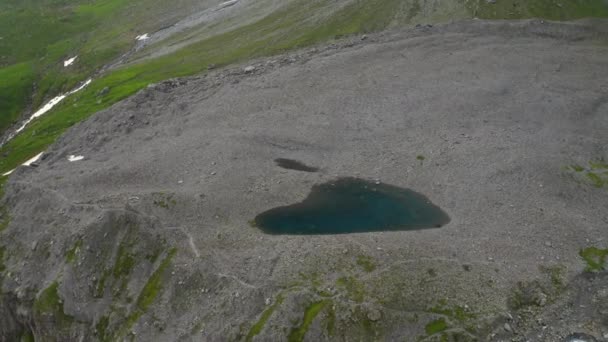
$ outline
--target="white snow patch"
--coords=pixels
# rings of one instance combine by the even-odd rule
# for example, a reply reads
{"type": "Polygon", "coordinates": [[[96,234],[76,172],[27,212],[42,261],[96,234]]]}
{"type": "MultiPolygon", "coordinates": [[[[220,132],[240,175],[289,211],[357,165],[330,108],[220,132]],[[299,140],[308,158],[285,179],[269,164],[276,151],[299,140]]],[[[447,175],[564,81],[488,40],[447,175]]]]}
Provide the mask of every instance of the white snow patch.
{"type": "Polygon", "coordinates": [[[83,89],[87,86],[92,82],[92,79],[89,79],[82,84],[82,85],[75,89],[69,92],[68,95],[74,94],[75,93],[83,89]]]}
{"type": "Polygon", "coordinates": [[[64,62],[64,67],[67,67],[73,64],[74,62],[78,57],[79,56],[74,56],[76,57],[73,57],[65,61],[64,62]]]}
{"type": "MultiPolygon", "coordinates": [[[[29,160],[28,160],[21,165],[25,166],[29,166],[37,161],[44,153],[45,152],[41,152],[29,160]]],[[[11,170],[2,174],[2,176],[7,176],[11,174],[16,170],[14,169],[12,170],[11,170]]]]}
{"type": "Polygon", "coordinates": [[[43,154],[45,152],[40,152],[39,154],[28,160],[21,165],[25,166],[29,166],[33,163],[37,161],[43,154]]]}
{"type": "Polygon", "coordinates": [[[141,41],[146,40],[150,38],[148,34],[149,33],[144,33],[146,34],[138,35],[136,38],[136,40],[141,41]]]}
{"type": "Polygon", "coordinates": [[[218,7],[223,8],[231,6],[237,3],[240,0],[229,0],[231,1],[227,1],[220,3],[218,7]]]}
{"type": "Polygon", "coordinates": [[[76,156],[77,155],[72,155],[68,156],[68,161],[73,162],[80,161],[84,159],[84,156],[80,155],[76,156]]]}
{"type": "Polygon", "coordinates": [[[23,124],[20,128],[18,128],[12,136],[13,136],[19,133],[34,119],[43,115],[50,110],[68,96],[73,94],[83,89],[93,81],[90,79],[77,88],[67,93],[56,97],[52,99],[41,108],[33,114],[23,124]]]}

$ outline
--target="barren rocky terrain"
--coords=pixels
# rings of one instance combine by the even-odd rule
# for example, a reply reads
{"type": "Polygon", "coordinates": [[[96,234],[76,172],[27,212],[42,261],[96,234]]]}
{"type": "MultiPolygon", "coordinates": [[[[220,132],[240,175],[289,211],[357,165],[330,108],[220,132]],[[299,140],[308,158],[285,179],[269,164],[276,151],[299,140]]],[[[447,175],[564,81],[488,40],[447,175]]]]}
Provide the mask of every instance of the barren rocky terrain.
{"type": "Polygon", "coordinates": [[[157,83],[74,126],[49,149],[35,167],[19,167],[5,186],[4,205],[11,220],[2,233],[0,341],[34,336],[36,341],[101,340],[176,341],[281,340],[518,341],[561,341],[578,332],[585,341],[608,340],[608,284],[604,267],[608,245],[608,21],[599,19],[562,23],[534,20],[494,22],[475,20],[359,36],[206,74],[157,83]],[[442,228],[412,231],[313,236],[266,235],[250,223],[262,211],[303,200],[313,185],[340,177],[358,177],[408,188],[423,194],[450,215],[451,222],[442,228]],[[318,173],[286,170],[273,163],[276,158],[294,159],[319,169],[318,173]],[[68,162],[69,155],[84,156],[82,161],[68,162]]]}

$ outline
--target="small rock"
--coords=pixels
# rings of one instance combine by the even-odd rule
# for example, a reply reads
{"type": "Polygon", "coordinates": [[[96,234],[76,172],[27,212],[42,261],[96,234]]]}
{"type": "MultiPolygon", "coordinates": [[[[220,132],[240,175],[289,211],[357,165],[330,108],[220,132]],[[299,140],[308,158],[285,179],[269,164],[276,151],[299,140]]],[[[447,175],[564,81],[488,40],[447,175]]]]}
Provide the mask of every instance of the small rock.
{"type": "Polygon", "coordinates": [[[380,311],[376,309],[371,309],[367,314],[367,318],[372,321],[378,321],[381,317],[382,316],[380,311]]]}
{"type": "Polygon", "coordinates": [[[254,66],[248,66],[244,68],[244,70],[246,73],[250,73],[256,70],[256,67],[254,66]]]}
{"type": "Polygon", "coordinates": [[[265,305],[267,305],[267,306],[271,304],[271,299],[270,298],[266,298],[265,301],[265,305]]]}
{"type": "Polygon", "coordinates": [[[361,38],[361,40],[366,40],[368,38],[367,35],[362,35],[361,38]]]}
{"type": "Polygon", "coordinates": [[[100,92],[99,90],[98,96],[104,96],[108,94],[110,90],[110,88],[106,86],[107,87],[104,87],[100,92]]]}
{"type": "Polygon", "coordinates": [[[178,183],[179,184],[183,184],[183,180],[179,180],[178,183]]]}
{"type": "Polygon", "coordinates": [[[504,326],[504,330],[510,333],[513,333],[513,330],[509,323],[505,323],[504,326]]]}
{"type": "Polygon", "coordinates": [[[545,246],[550,247],[552,247],[552,243],[550,241],[546,241],[545,244],[545,246]]]}
{"type": "Polygon", "coordinates": [[[539,292],[537,303],[541,307],[546,305],[547,301],[547,295],[541,292],[540,294],[539,292]]]}

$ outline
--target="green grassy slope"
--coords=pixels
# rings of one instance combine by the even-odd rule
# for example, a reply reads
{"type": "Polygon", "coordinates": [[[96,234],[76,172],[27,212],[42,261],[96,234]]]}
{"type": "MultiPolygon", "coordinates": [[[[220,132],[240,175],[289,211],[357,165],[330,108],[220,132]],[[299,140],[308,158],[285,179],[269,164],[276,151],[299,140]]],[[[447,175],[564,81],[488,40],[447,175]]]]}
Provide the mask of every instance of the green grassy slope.
{"type": "Polygon", "coordinates": [[[0,133],[16,121],[30,102],[33,110],[40,107],[44,101],[72,88],[106,63],[131,48],[136,34],[157,29],[164,23],[158,17],[178,17],[187,13],[187,8],[196,0],[181,0],[173,2],[153,0],[3,0],[0,5],[0,133]],[[63,60],[77,55],[79,56],[75,64],[67,68],[63,68],[63,60]],[[185,5],[176,10],[172,7],[181,3],[185,5]],[[167,10],[172,15],[166,16],[167,10]]]}
{"type": "MultiPolygon", "coordinates": [[[[459,0],[442,2],[415,0],[357,0],[337,6],[335,1],[326,0],[292,3],[257,21],[199,41],[171,54],[129,65],[106,74],[96,80],[85,90],[69,98],[50,113],[36,120],[24,131],[0,149],[0,173],[10,170],[29,158],[43,150],[71,125],[153,83],[172,77],[190,75],[204,71],[211,64],[222,66],[256,57],[280,53],[288,50],[321,42],[345,35],[381,30],[388,27],[432,20],[438,21],[476,16],[482,18],[515,18],[538,17],[553,19],[572,19],[589,16],[598,17],[608,17],[608,4],[602,0],[532,0],[528,1],[500,0],[493,4],[483,0],[459,0]],[[98,96],[99,90],[109,86],[110,92],[102,98],[98,96]]],[[[109,43],[101,47],[89,40],[82,41],[79,52],[83,55],[84,67],[70,76],[48,72],[49,78],[40,82],[47,89],[58,88],[55,83],[84,77],[83,71],[89,71],[130,43],[119,37],[127,36],[132,28],[128,26],[106,31],[95,39],[96,43],[102,41],[109,43]],[[109,44],[115,39],[116,44],[109,44]]],[[[100,22],[119,8],[125,11],[123,0],[107,0],[79,6],[73,12],[88,18],[98,16],[100,22]]],[[[26,87],[28,78],[28,68],[22,64],[18,67],[13,65],[10,70],[23,70],[24,79],[12,75],[16,100],[26,87]]],[[[13,100],[12,108],[18,108],[24,101],[13,100]]],[[[129,6],[137,6],[137,0],[129,6]]],[[[142,2],[157,0],[138,0],[142,2]]]]}
{"type": "Polygon", "coordinates": [[[26,100],[31,88],[32,83],[35,77],[34,69],[31,63],[26,62],[24,63],[14,64],[8,67],[0,69],[0,113],[2,113],[0,117],[0,131],[4,129],[11,123],[17,119],[22,110],[27,104],[26,100]]]}

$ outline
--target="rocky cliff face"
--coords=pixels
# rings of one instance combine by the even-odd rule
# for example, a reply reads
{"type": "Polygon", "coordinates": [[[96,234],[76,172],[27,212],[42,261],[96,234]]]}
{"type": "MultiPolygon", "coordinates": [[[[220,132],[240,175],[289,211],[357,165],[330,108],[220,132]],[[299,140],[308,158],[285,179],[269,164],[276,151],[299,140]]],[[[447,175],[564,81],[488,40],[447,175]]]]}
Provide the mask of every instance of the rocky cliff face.
{"type": "Polygon", "coordinates": [[[1,263],[0,339],[10,341],[31,336],[40,341],[99,340],[293,340],[524,340],[557,341],[576,331],[601,338],[607,332],[606,312],[605,251],[608,193],[593,176],[604,178],[607,137],[608,43],[605,20],[560,24],[537,21],[498,22],[475,21],[360,37],[199,77],[169,81],[152,86],[75,126],[44,155],[37,168],[18,168],[5,187],[1,263]],[[416,189],[448,212],[453,221],[443,228],[419,231],[317,236],[266,235],[248,223],[263,210],[303,200],[312,185],[341,176],[355,176],[416,189]],[[316,173],[277,168],[275,158],[295,159],[320,168],[316,173]],[[83,155],[84,160],[69,162],[68,155],[83,155]]]}

